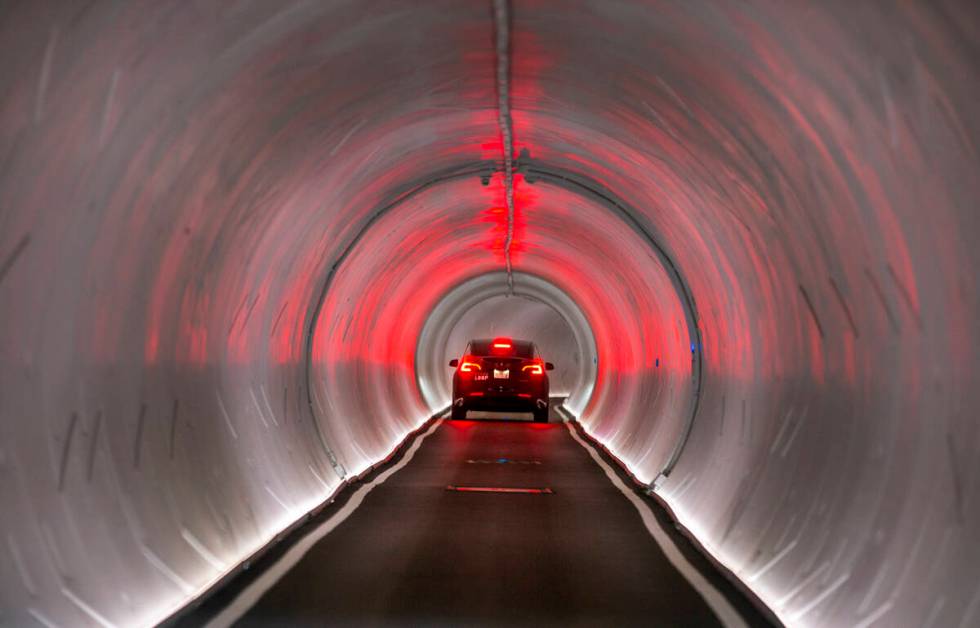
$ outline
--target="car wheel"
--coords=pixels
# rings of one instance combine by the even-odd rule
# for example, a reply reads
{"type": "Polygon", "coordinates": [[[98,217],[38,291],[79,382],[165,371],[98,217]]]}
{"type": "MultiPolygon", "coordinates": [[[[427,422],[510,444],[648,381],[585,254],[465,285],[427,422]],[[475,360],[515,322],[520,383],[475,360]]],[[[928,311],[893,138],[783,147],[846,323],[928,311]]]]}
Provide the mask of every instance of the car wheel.
{"type": "Polygon", "coordinates": [[[548,407],[541,409],[534,409],[534,422],[541,423],[547,423],[549,419],[549,411],[548,407]]]}
{"type": "Polygon", "coordinates": [[[451,420],[464,420],[466,417],[466,412],[467,412],[465,407],[460,407],[453,405],[451,411],[451,420]]]}

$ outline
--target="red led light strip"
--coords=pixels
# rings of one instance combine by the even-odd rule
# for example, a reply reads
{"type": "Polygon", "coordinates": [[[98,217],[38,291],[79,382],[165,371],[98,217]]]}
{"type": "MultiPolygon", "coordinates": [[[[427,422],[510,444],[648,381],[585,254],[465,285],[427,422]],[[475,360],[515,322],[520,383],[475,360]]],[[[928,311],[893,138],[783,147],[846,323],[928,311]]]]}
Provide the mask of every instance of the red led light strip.
{"type": "Polygon", "coordinates": [[[445,490],[460,492],[502,493],[544,494],[554,494],[553,490],[547,487],[543,488],[522,488],[500,487],[488,487],[460,486],[448,485],[445,490]]]}

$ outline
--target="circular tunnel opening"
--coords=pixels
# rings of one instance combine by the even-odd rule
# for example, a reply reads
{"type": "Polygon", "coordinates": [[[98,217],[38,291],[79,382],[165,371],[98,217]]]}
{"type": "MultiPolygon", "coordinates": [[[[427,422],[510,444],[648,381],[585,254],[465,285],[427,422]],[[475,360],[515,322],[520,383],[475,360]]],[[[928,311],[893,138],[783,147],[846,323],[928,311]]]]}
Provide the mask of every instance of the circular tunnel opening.
{"type": "MultiPolygon", "coordinates": [[[[350,237],[348,248],[328,272],[321,303],[311,322],[308,381],[316,426],[341,469],[358,474],[428,417],[448,406],[450,375],[447,363],[464,336],[486,337],[490,332],[478,329],[481,312],[496,305],[487,299],[508,296],[503,243],[507,227],[502,173],[484,178],[466,173],[423,181],[387,204],[376,205],[350,237]]],[[[700,382],[696,320],[682,282],[651,228],[609,190],[580,175],[553,171],[540,161],[534,164],[534,182],[515,176],[514,248],[515,290],[511,300],[528,316],[537,302],[550,307],[537,310],[544,318],[533,327],[524,319],[525,333],[554,335],[553,348],[571,368],[566,408],[601,442],[617,452],[645,483],[669,471],[687,439],[697,405],[700,382]]]]}
{"type": "Polygon", "coordinates": [[[555,370],[549,374],[552,397],[565,397],[565,405],[576,415],[586,406],[594,389],[598,366],[598,354],[593,333],[583,312],[565,292],[547,280],[526,273],[514,272],[513,293],[509,294],[506,273],[495,272],[479,276],[460,284],[448,292],[433,309],[420,333],[416,353],[416,377],[422,396],[433,412],[444,408],[450,403],[450,378],[447,366],[449,360],[460,356],[467,342],[476,337],[506,336],[534,341],[544,359],[555,364],[555,370]]]}

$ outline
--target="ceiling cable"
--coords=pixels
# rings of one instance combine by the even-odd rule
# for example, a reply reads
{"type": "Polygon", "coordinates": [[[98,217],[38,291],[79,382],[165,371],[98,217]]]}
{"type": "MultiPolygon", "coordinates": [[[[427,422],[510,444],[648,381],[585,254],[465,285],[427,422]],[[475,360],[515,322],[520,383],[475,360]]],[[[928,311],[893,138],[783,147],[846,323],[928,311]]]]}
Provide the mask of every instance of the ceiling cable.
{"type": "Polygon", "coordinates": [[[515,208],[514,203],[513,176],[513,133],[509,97],[510,58],[509,5],[508,0],[494,0],[494,17],[496,40],[496,69],[498,105],[498,122],[504,155],[504,181],[507,212],[507,232],[504,247],[504,253],[507,277],[508,295],[513,295],[513,280],[511,250],[513,241],[515,208]]]}

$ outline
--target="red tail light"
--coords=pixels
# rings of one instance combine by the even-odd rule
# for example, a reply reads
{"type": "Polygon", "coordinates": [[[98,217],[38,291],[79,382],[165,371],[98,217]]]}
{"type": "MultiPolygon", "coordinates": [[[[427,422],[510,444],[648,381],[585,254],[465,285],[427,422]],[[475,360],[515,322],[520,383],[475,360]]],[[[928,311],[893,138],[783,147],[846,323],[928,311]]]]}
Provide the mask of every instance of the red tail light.
{"type": "Polygon", "coordinates": [[[539,362],[534,362],[536,363],[529,364],[522,367],[522,371],[530,373],[532,375],[540,375],[544,373],[544,365],[539,362]]]}
{"type": "Polygon", "coordinates": [[[471,356],[465,356],[460,364],[459,369],[462,372],[468,373],[482,370],[482,366],[471,356]]]}

